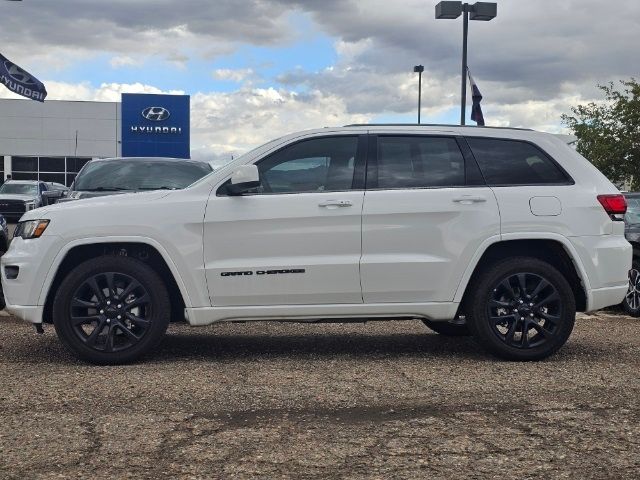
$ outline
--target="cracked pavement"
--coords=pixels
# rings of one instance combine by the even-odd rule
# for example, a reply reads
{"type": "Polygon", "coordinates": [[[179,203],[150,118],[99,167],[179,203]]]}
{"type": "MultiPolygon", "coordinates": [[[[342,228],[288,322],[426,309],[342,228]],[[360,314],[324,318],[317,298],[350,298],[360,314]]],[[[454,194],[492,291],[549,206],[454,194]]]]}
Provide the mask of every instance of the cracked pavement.
{"type": "Polygon", "coordinates": [[[442,337],[430,332],[419,321],[313,325],[266,323],[222,324],[198,329],[175,324],[158,350],[138,364],[120,367],[94,367],[75,360],[63,350],[50,325],[40,338],[31,327],[8,317],[0,318],[0,479],[93,478],[175,478],[202,479],[255,478],[382,479],[405,478],[542,478],[640,478],[640,320],[616,314],[582,315],[568,344],[556,356],[539,363],[502,362],[482,353],[471,339],[442,337]]]}

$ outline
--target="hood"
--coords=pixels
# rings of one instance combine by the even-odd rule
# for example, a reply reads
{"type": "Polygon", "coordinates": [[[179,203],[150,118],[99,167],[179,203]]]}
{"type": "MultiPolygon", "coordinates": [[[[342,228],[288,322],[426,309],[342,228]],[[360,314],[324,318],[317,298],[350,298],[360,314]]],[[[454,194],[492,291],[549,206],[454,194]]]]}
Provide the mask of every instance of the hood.
{"type": "Polygon", "coordinates": [[[72,215],[77,211],[81,209],[95,210],[98,215],[100,210],[106,208],[111,209],[113,208],[124,207],[128,204],[137,204],[141,203],[152,202],[171,194],[173,191],[153,191],[141,193],[128,193],[116,195],[101,196],[92,198],[87,198],[80,201],[70,201],[58,203],[48,206],[29,211],[22,218],[23,221],[43,218],[47,218],[58,215],[72,215]]]}
{"type": "Polygon", "coordinates": [[[136,191],[130,190],[132,191],[126,190],[122,191],[70,191],[68,196],[60,200],[67,201],[107,196],[119,195],[130,193],[136,193],[136,191]]]}
{"type": "Polygon", "coordinates": [[[36,199],[37,197],[31,195],[17,194],[0,194],[0,203],[4,200],[11,200],[28,201],[32,201],[36,199]]]}

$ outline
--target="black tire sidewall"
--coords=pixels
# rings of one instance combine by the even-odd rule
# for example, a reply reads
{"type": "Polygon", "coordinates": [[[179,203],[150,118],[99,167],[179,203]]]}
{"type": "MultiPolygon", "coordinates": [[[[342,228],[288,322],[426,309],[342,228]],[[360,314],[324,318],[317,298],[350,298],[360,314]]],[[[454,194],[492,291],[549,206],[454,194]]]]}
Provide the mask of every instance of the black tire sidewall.
{"type": "Polygon", "coordinates": [[[482,347],[495,355],[505,359],[522,361],[541,360],[553,354],[566,343],[574,327],[576,309],[574,295],[570,285],[564,276],[550,264],[538,259],[526,257],[515,257],[495,264],[482,273],[473,285],[472,312],[471,318],[467,318],[467,323],[473,335],[482,347]],[[553,284],[561,297],[562,308],[560,325],[558,333],[549,341],[538,347],[527,349],[521,349],[507,345],[494,333],[490,325],[487,310],[487,304],[490,298],[494,287],[504,278],[517,273],[530,273],[540,275],[553,284]]]}
{"type": "Polygon", "coordinates": [[[105,365],[130,363],[138,359],[158,344],[166,331],[170,320],[171,305],[166,287],[160,276],[149,266],[143,262],[129,257],[113,256],[104,256],[84,262],[70,272],[63,280],[55,296],[53,307],[53,321],[57,335],[65,346],[74,354],[81,359],[92,363],[105,365]],[[70,303],[74,294],[86,279],[94,275],[106,272],[116,272],[125,274],[137,280],[146,290],[151,299],[151,324],[143,339],[131,347],[121,351],[109,353],[97,351],[85,345],[75,332],[69,321],[70,303]]]}

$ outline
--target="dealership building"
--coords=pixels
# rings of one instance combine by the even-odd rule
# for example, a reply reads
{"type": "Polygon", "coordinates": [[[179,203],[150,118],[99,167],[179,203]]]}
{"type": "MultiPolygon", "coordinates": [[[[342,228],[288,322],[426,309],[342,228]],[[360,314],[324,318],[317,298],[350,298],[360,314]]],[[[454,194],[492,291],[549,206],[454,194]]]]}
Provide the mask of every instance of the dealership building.
{"type": "Polygon", "coordinates": [[[161,157],[190,158],[190,97],[184,95],[123,94],[120,102],[48,101],[41,103],[29,100],[0,99],[0,178],[4,180],[9,175],[16,180],[39,180],[70,185],[83,165],[92,159],[121,156],[140,157],[148,156],[161,157]]]}

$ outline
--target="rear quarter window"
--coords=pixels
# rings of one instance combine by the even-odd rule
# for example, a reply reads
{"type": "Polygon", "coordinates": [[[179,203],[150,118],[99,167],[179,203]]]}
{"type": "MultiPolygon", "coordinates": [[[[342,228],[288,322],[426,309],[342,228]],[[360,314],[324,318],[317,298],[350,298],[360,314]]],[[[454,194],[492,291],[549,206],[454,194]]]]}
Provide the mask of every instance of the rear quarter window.
{"type": "Polygon", "coordinates": [[[572,181],[549,156],[536,146],[525,141],[482,138],[471,138],[467,137],[467,141],[488,185],[546,185],[568,184],[572,181]]]}

